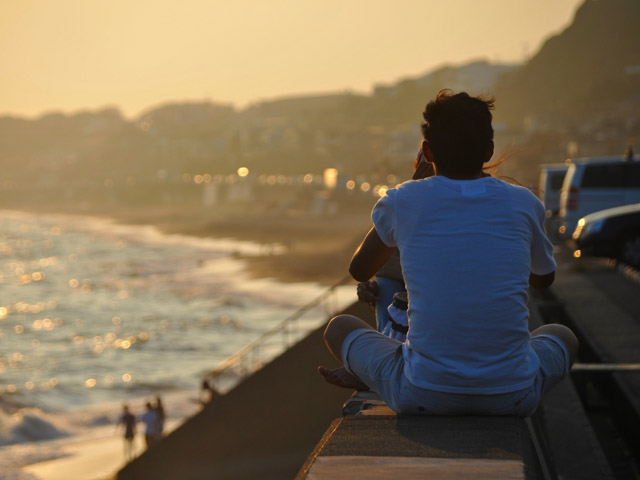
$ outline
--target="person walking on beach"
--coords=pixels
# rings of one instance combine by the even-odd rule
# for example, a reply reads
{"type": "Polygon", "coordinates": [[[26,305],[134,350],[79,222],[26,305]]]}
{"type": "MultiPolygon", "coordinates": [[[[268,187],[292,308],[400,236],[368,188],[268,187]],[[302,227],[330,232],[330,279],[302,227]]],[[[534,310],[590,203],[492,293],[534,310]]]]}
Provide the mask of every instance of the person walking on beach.
{"type": "Polygon", "coordinates": [[[123,405],[123,412],[119,420],[118,425],[124,427],[124,450],[125,460],[128,462],[134,458],[134,439],[136,431],[136,418],[129,410],[128,405],[123,405]]]}
{"type": "Polygon", "coordinates": [[[556,268],[552,246],[544,231],[544,206],[528,189],[509,184],[484,173],[483,166],[493,155],[492,101],[444,90],[425,106],[422,151],[435,170],[434,177],[406,182],[391,190],[375,204],[372,215],[374,225],[352,257],[349,271],[357,281],[368,281],[389,257],[394,246],[398,248],[408,296],[409,329],[405,343],[386,337],[355,316],[341,314],[330,321],[323,335],[328,349],[344,366],[330,370],[322,365],[317,369],[327,382],[343,387],[376,391],[392,410],[405,414],[468,414],[529,416],[536,410],[543,396],[568,373],[578,351],[578,342],[572,331],[563,325],[549,324],[528,332],[527,288],[544,289],[553,283],[556,268]]]}
{"type": "Polygon", "coordinates": [[[166,418],[165,410],[160,396],[156,396],[154,408],[157,414],[158,418],[158,437],[161,438],[164,430],[164,426],[166,418]]]}
{"type": "Polygon", "coordinates": [[[158,442],[160,435],[160,424],[158,414],[157,412],[150,402],[147,402],[145,406],[146,410],[142,416],[140,420],[145,424],[145,441],[147,448],[151,447],[153,445],[158,442]]]}

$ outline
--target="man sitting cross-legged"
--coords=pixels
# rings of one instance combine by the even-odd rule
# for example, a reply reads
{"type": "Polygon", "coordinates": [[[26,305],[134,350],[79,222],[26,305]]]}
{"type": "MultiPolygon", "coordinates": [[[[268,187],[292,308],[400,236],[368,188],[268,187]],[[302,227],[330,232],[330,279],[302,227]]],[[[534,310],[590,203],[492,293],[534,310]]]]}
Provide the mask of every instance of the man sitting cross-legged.
{"type": "Polygon", "coordinates": [[[435,177],[407,182],[389,191],[374,207],[372,217],[374,225],[356,251],[350,265],[350,274],[360,282],[369,280],[388,258],[393,248],[398,248],[409,301],[409,329],[406,341],[402,343],[380,334],[358,317],[342,315],[332,319],[325,332],[325,341],[330,351],[344,366],[337,369],[318,368],[320,373],[329,383],[348,388],[375,390],[395,412],[413,414],[475,414],[528,416],[534,412],[546,392],[568,373],[577,351],[578,343],[574,334],[563,325],[546,325],[530,333],[528,329],[527,288],[546,289],[554,280],[556,266],[552,246],[543,230],[544,208],[538,199],[525,188],[509,184],[486,174],[482,167],[493,155],[492,101],[443,90],[424,110],[422,150],[427,160],[435,166],[435,177]]]}

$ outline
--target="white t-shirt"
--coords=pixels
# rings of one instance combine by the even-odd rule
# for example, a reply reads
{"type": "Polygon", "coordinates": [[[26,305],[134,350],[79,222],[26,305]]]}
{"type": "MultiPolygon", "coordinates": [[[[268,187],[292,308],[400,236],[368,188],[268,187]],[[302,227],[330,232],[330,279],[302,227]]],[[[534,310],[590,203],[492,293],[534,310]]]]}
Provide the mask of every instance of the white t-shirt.
{"type": "Polygon", "coordinates": [[[529,345],[527,291],[530,272],[543,276],[556,270],[552,246],[543,229],[544,207],[536,197],[525,188],[514,186],[492,177],[470,180],[453,180],[439,175],[426,179],[407,182],[390,191],[373,207],[372,218],[377,232],[386,246],[397,246],[400,252],[402,269],[408,291],[410,327],[404,346],[405,374],[415,386],[449,393],[494,394],[511,392],[531,386],[540,361],[529,345]]]}
{"type": "Polygon", "coordinates": [[[158,413],[154,410],[148,410],[141,416],[140,420],[146,425],[146,429],[145,434],[149,436],[153,436],[160,433],[160,423],[158,413]]]}

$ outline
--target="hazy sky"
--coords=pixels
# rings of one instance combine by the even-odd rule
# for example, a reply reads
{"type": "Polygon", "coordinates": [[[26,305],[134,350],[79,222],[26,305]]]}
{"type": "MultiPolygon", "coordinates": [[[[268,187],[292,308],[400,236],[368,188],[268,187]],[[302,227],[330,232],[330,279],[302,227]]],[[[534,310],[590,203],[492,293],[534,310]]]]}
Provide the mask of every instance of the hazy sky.
{"type": "Polygon", "coordinates": [[[547,36],[562,31],[571,21],[580,0],[172,0],[0,0],[0,114],[36,115],[44,111],[116,106],[129,116],[162,102],[207,99],[241,105],[288,94],[336,91],[369,92],[375,83],[389,83],[405,76],[418,75],[445,63],[458,64],[481,58],[503,62],[518,62],[535,53],[547,36]]]}

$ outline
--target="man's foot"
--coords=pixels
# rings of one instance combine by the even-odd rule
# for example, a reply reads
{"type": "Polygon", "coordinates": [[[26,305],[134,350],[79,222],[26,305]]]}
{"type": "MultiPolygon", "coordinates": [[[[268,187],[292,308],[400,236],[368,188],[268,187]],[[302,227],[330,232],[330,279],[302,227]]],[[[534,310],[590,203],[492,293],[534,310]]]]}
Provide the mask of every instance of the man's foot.
{"type": "Polygon", "coordinates": [[[369,387],[348,371],[344,366],[333,369],[329,369],[323,366],[318,366],[318,373],[329,383],[343,388],[354,389],[360,391],[368,391],[369,387]]]}

